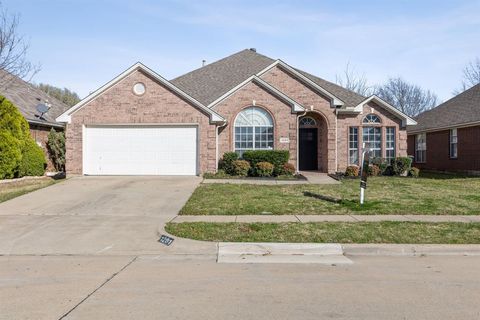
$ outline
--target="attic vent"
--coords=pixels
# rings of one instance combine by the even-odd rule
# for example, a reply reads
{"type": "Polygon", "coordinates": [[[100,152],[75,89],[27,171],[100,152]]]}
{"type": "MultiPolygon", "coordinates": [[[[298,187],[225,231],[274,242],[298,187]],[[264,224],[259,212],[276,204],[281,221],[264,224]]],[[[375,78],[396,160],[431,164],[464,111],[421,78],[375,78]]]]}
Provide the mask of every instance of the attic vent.
{"type": "Polygon", "coordinates": [[[253,52],[257,52],[256,48],[250,48],[249,50],[253,52]]]}

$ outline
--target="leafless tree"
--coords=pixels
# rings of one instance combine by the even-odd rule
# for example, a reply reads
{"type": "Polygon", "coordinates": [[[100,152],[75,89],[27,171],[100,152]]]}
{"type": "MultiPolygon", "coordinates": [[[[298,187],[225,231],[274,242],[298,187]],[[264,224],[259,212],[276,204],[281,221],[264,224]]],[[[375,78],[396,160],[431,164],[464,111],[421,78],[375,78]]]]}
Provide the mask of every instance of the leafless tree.
{"type": "Polygon", "coordinates": [[[346,67],[342,75],[336,75],[336,83],[343,87],[355,92],[361,95],[366,96],[370,95],[372,91],[372,87],[368,85],[368,82],[364,74],[357,74],[354,69],[350,67],[350,63],[347,63],[346,67]]]}
{"type": "Polygon", "coordinates": [[[407,82],[399,77],[388,79],[386,83],[375,88],[375,94],[397,108],[404,113],[410,116],[415,116],[422,112],[430,109],[436,106],[438,102],[438,98],[434,93],[429,90],[426,90],[416,85],[407,82]]]}
{"type": "Polygon", "coordinates": [[[460,89],[453,92],[454,94],[458,94],[466,90],[475,85],[480,83],[480,59],[478,56],[477,58],[472,61],[471,61],[464,67],[463,71],[463,75],[462,84],[460,89]]]}
{"type": "Polygon", "coordinates": [[[0,2],[0,82],[0,86],[3,87],[7,86],[11,77],[16,76],[28,81],[40,70],[39,65],[35,65],[27,60],[27,53],[29,46],[28,41],[18,32],[19,16],[14,14],[10,14],[7,10],[2,7],[0,2]]]}

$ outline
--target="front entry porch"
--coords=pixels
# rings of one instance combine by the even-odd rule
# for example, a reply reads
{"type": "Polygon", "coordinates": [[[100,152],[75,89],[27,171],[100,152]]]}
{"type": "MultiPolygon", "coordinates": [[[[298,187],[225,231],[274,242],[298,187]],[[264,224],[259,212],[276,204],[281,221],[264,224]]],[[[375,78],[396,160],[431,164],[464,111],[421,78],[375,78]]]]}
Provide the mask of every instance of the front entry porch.
{"type": "Polygon", "coordinates": [[[327,124],[322,115],[315,112],[310,112],[299,119],[299,150],[298,154],[299,160],[299,171],[309,171],[328,172],[328,158],[327,137],[328,131],[327,124]]]}

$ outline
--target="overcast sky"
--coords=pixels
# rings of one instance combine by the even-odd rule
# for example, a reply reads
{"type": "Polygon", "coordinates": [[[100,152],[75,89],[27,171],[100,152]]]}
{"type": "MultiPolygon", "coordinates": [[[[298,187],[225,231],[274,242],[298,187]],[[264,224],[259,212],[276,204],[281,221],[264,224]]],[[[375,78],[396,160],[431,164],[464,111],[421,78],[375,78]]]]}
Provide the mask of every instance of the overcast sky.
{"type": "Polygon", "coordinates": [[[457,0],[337,1],[280,1],[214,1],[210,0],[188,1],[135,0],[129,1],[75,0],[2,0],[3,6],[11,12],[20,14],[20,30],[30,41],[29,59],[42,64],[42,70],[33,80],[71,89],[83,97],[117,75],[137,61],[141,61],[165,77],[170,79],[201,66],[202,59],[211,62],[246,48],[255,47],[258,52],[274,58],[279,58],[292,65],[331,81],[344,70],[347,63],[366,76],[371,84],[382,82],[390,76],[401,76],[407,80],[432,90],[443,100],[450,98],[453,91],[460,86],[462,69],[469,61],[480,55],[480,0],[467,1],[457,0]]]}

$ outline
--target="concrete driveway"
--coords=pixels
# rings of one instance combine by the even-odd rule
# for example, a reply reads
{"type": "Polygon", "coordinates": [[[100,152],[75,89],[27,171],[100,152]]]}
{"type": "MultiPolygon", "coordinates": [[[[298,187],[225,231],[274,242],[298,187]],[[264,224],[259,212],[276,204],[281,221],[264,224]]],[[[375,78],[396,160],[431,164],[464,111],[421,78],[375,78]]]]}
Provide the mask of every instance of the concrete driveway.
{"type": "Polygon", "coordinates": [[[199,177],[76,177],[57,184],[0,204],[0,254],[6,255],[43,254],[100,254],[115,255],[171,253],[215,253],[215,244],[203,243],[184,240],[176,241],[172,247],[166,247],[158,242],[158,229],[175,216],[201,181],[199,177]]]}

